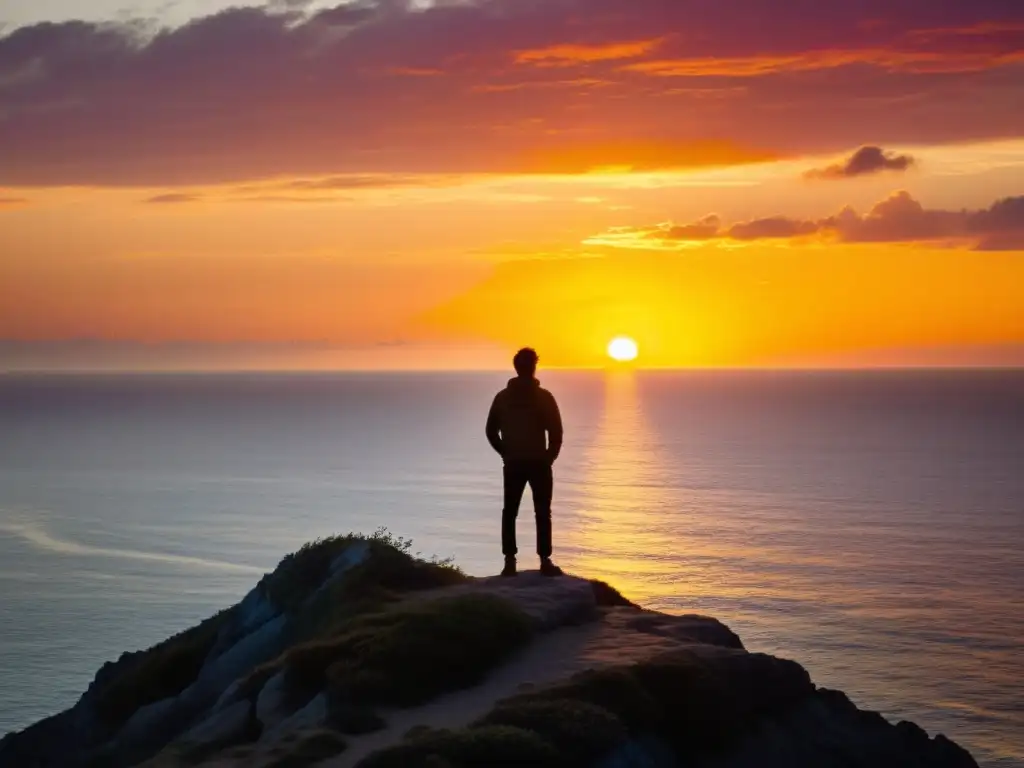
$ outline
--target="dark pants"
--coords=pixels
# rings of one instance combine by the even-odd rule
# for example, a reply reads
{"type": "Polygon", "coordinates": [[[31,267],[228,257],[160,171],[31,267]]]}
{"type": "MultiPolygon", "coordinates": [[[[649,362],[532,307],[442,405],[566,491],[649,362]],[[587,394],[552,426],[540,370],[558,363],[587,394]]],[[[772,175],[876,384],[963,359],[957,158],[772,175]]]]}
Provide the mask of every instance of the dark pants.
{"type": "Polygon", "coordinates": [[[552,534],[551,505],[553,490],[553,474],[551,464],[545,460],[538,462],[510,462],[504,466],[504,505],[502,519],[502,546],[504,556],[514,556],[518,552],[516,538],[516,522],[521,501],[527,484],[530,485],[535,509],[537,540],[537,552],[540,557],[547,558],[552,555],[552,534]]]}

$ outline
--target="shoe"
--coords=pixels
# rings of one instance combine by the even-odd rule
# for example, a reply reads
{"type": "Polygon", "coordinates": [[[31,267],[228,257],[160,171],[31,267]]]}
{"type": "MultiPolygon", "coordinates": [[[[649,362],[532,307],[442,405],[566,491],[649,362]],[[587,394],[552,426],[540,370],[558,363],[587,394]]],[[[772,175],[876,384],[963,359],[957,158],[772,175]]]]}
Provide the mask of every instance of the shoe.
{"type": "Polygon", "coordinates": [[[506,557],[505,561],[505,565],[500,575],[503,577],[513,577],[517,575],[517,563],[515,557],[506,557]]]}
{"type": "Polygon", "coordinates": [[[543,576],[554,577],[563,575],[563,570],[553,563],[550,558],[542,558],[541,561],[540,571],[543,576]]]}

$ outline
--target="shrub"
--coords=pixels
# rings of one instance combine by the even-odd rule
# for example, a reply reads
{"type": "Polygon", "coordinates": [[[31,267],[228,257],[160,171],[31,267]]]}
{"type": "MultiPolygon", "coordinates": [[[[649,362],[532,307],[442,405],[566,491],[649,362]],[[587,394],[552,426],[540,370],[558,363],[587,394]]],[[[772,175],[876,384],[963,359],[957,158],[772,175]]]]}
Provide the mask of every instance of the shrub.
{"type": "Polygon", "coordinates": [[[268,598],[279,609],[299,616],[301,623],[307,625],[306,636],[329,625],[337,618],[348,615],[353,608],[372,609],[399,593],[448,586],[466,580],[466,576],[451,560],[425,559],[411,553],[411,540],[394,536],[382,527],[369,536],[349,534],[314,540],[283,559],[275,570],[261,582],[268,598]],[[330,568],[335,559],[356,542],[365,542],[369,547],[369,555],[363,562],[315,597],[311,606],[305,602],[324,585],[330,574],[330,568]]]}
{"type": "Polygon", "coordinates": [[[356,536],[350,535],[321,538],[305,544],[296,552],[286,555],[280,562],[275,570],[261,581],[264,591],[271,603],[280,610],[290,612],[296,610],[308,596],[323,584],[329,574],[331,563],[343,552],[356,541],[356,536]]]}
{"type": "Polygon", "coordinates": [[[587,766],[626,741],[628,735],[625,726],[616,716],[598,705],[582,700],[553,698],[548,700],[509,702],[500,705],[475,726],[505,725],[523,729],[537,734],[557,749],[563,766],[587,766]]]}
{"type": "Polygon", "coordinates": [[[513,604],[491,595],[467,595],[397,604],[389,609],[355,618],[330,639],[295,647],[284,656],[287,684],[299,697],[327,686],[334,701],[356,701],[369,705],[415,706],[441,693],[477,684],[486,673],[528,642],[533,634],[529,617],[513,604]]]}
{"type": "Polygon", "coordinates": [[[602,708],[612,715],[633,734],[659,727],[664,718],[662,707],[643,686],[629,667],[617,667],[582,672],[565,681],[543,688],[514,696],[498,706],[494,712],[500,712],[504,706],[521,706],[539,702],[575,700],[588,703],[602,708]]]}
{"type": "Polygon", "coordinates": [[[621,607],[638,608],[640,607],[626,598],[616,589],[603,581],[591,580],[591,584],[593,589],[597,605],[601,607],[621,607]]]}

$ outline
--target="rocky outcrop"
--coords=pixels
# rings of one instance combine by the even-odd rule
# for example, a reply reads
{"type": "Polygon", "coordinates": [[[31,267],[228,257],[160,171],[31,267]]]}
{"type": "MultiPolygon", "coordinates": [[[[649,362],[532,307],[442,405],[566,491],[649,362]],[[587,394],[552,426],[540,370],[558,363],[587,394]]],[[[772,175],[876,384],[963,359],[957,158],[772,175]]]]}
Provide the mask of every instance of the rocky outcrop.
{"type": "Polygon", "coordinates": [[[800,664],[749,651],[723,623],[700,615],[672,616],[640,609],[608,585],[570,576],[548,578],[530,572],[513,579],[470,579],[448,564],[424,562],[408,555],[408,544],[380,532],[371,538],[347,537],[317,542],[288,557],[235,607],[149,650],[126,655],[104,667],[74,708],[0,741],[0,768],[117,768],[143,764],[152,768],[323,765],[327,768],[465,768],[495,764],[587,768],[758,768],[811,766],[966,768],[976,765],[968,753],[942,736],[933,739],[912,723],[891,724],[877,714],[863,712],[841,694],[816,687],[800,664]]]}
{"type": "Polygon", "coordinates": [[[276,571],[268,575],[238,604],[196,627],[148,650],[123,654],[117,661],[105,664],[77,703],[67,711],[0,740],[0,768],[73,768],[96,765],[111,768],[138,764],[209,720],[227,689],[258,666],[276,658],[315,624],[325,596],[355,591],[357,599],[335,601],[339,611],[375,589],[378,599],[390,599],[394,596],[378,584],[370,561],[390,563],[386,575],[415,574],[423,587],[436,587],[460,578],[456,571],[418,562],[393,546],[393,541],[382,532],[372,538],[346,537],[317,542],[284,559],[276,571]]]}

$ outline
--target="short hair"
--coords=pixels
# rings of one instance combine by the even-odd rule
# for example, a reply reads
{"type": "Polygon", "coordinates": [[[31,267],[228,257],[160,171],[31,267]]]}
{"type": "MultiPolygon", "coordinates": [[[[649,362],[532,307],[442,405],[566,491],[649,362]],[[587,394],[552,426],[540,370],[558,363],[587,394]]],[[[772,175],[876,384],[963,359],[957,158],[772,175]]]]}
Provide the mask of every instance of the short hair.
{"type": "Polygon", "coordinates": [[[517,352],[513,359],[513,364],[516,371],[519,375],[524,376],[533,375],[536,371],[539,356],[534,349],[528,347],[522,349],[517,352]]]}

